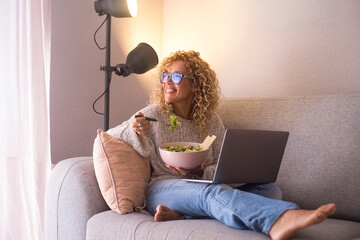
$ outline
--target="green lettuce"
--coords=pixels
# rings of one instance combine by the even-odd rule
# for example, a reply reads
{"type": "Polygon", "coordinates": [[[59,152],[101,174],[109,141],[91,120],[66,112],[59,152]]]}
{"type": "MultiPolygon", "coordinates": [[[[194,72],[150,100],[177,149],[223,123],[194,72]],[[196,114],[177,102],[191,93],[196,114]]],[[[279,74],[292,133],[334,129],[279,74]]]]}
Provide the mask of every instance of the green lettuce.
{"type": "Polygon", "coordinates": [[[176,116],[170,116],[170,130],[174,131],[176,126],[181,124],[178,120],[176,116]]]}

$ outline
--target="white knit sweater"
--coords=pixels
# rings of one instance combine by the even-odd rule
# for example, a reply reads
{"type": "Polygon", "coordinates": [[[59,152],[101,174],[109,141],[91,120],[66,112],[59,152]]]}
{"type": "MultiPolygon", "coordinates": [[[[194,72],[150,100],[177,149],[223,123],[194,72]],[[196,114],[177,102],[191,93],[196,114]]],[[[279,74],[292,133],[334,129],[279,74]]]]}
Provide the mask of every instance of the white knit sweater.
{"type": "MultiPolygon", "coordinates": [[[[122,124],[107,131],[112,136],[129,144],[143,157],[149,158],[153,170],[151,176],[150,183],[158,179],[165,178],[190,178],[194,176],[183,176],[175,174],[169,169],[165,167],[165,163],[161,159],[158,148],[161,144],[169,142],[201,142],[205,139],[199,139],[197,132],[198,127],[194,121],[184,119],[178,116],[177,117],[181,124],[180,126],[176,126],[175,131],[170,130],[166,124],[170,124],[170,116],[175,115],[174,113],[164,114],[159,111],[159,105],[150,105],[140,110],[146,117],[156,118],[159,122],[150,122],[151,126],[150,130],[144,135],[138,135],[131,126],[133,116],[122,124]]],[[[205,170],[202,179],[212,179],[214,174],[215,169],[218,158],[225,129],[221,119],[217,114],[213,114],[209,122],[209,128],[206,134],[210,136],[214,135],[217,137],[210,149],[206,163],[208,167],[205,170]]]]}

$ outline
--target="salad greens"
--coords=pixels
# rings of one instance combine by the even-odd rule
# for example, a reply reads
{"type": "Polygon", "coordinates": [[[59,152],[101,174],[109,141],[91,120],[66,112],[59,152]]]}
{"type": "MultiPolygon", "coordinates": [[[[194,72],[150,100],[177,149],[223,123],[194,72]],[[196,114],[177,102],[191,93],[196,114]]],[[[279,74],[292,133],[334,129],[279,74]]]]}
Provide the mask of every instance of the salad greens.
{"type": "Polygon", "coordinates": [[[196,146],[185,146],[183,147],[179,145],[175,145],[177,146],[170,146],[165,148],[161,148],[164,150],[174,152],[190,152],[201,151],[200,145],[196,146]]]}
{"type": "Polygon", "coordinates": [[[178,125],[182,125],[181,124],[178,120],[176,116],[170,116],[170,130],[174,131],[176,126],[178,125]]]}

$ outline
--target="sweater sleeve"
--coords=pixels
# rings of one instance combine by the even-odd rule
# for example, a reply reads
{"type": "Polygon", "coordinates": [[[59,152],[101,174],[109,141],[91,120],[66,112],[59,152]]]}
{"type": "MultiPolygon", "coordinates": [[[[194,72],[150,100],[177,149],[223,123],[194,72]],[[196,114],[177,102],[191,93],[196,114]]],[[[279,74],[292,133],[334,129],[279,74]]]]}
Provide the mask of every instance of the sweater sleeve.
{"type": "MultiPolygon", "coordinates": [[[[146,135],[138,135],[132,127],[132,118],[134,117],[133,115],[130,119],[115,127],[108,130],[107,133],[118,139],[127,143],[133,147],[142,157],[149,157],[152,151],[155,147],[154,148],[154,144],[146,135]]],[[[139,110],[146,115],[153,110],[152,107],[146,107],[146,108],[139,110]]]]}

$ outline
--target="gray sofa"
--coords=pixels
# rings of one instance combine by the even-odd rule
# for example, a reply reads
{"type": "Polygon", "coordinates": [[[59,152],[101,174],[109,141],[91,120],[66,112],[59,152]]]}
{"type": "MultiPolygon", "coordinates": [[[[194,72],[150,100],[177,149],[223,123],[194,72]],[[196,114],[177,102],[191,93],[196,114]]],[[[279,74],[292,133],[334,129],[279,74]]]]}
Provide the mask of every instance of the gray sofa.
{"type": "MultiPolygon", "coordinates": [[[[283,193],[283,199],[297,203],[302,208],[313,209],[325,203],[334,202],[337,206],[336,214],[322,223],[298,232],[293,239],[360,239],[360,95],[348,95],[344,96],[323,96],[280,98],[227,99],[222,102],[218,111],[222,118],[226,127],[232,127],[254,129],[285,130],[291,132],[277,181],[283,193]]],[[[64,160],[57,164],[52,173],[47,187],[45,213],[46,239],[72,240],[83,239],[140,239],[207,239],[270,239],[266,235],[248,230],[237,230],[226,226],[216,220],[205,219],[201,220],[181,220],[157,223],[153,221],[153,217],[143,213],[134,212],[126,215],[120,215],[109,210],[100,193],[95,176],[91,157],[78,157],[64,160]]]]}

